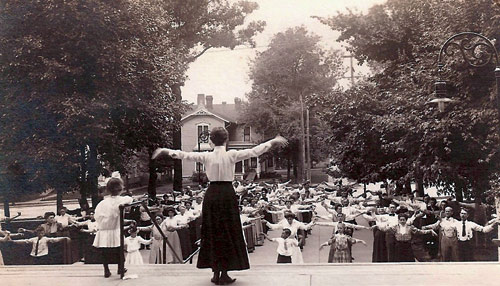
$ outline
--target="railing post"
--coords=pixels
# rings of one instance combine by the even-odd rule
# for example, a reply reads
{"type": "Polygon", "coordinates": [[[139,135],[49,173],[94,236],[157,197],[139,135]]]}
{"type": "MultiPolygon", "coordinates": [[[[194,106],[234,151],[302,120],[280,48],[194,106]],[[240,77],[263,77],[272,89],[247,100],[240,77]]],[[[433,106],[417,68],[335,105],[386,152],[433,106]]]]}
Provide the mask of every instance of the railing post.
{"type": "Polygon", "coordinates": [[[162,258],[163,264],[167,264],[166,259],[166,254],[167,244],[165,239],[163,239],[163,247],[162,258]]]}
{"type": "Polygon", "coordinates": [[[118,266],[118,269],[120,273],[120,279],[123,279],[124,275],[124,227],[124,206],[120,204],[119,208],[120,216],[120,258],[118,266]]]}
{"type": "MultiPolygon", "coordinates": [[[[170,243],[169,242],[166,236],[163,232],[158,224],[152,215],[146,202],[144,201],[143,200],[142,204],[146,212],[150,217],[155,227],[157,227],[157,228],[162,236],[164,241],[164,245],[166,243],[172,251],[174,256],[178,261],[183,262],[183,261],[174,250],[174,249],[170,243]]],[[[166,255],[164,250],[164,254],[165,259],[166,261],[166,255]]],[[[165,248],[163,249],[166,250],[165,248]]]]}

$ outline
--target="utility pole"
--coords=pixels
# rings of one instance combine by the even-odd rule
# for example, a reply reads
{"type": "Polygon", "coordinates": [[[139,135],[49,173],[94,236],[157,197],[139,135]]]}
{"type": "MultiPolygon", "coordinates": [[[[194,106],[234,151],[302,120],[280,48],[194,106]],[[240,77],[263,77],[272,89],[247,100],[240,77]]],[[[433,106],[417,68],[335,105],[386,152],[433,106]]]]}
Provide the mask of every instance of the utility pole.
{"type": "Polygon", "coordinates": [[[350,64],[349,70],[350,70],[349,74],[351,75],[342,78],[346,79],[350,79],[351,85],[352,86],[354,86],[356,77],[357,78],[362,78],[362,76],[355,76],[354,71],[354,56],[351,54],[347,54],[349,55],[344,55],[341,57],[345,58],[349,58],[350,64]]]}
{"type": "Polygon", "coordinates": [[[301,115],[300,114],[301,130],[301,138],[302,136],[301,144],[301,149],[302,159],[301,157],[302,168],[300,171],[301,175],[300,179],[302,180],[306,177],[305,174],[306,166],[305,161],[306,157],[305,152],[305,137],[304,110],[304,106],[302,94],[300,94],[301,115]]]}
{"type": "Polygon", "coordinates": [[[311,169],[312,163],[311,165],[310,146],[310,116],[309,109],[310,108],[306,107],[306,142],[307,154],[306,152],[307,158],[306,157],[307,165],[307,180],[311,181],[311,169]]]}

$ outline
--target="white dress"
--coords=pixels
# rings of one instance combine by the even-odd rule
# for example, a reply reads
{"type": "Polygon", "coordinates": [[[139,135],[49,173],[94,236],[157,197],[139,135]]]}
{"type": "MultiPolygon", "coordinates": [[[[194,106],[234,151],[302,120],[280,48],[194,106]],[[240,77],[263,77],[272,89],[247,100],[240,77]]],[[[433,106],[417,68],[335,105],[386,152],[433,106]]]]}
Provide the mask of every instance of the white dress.
{"type": "Polygon", "coordinates": [[[132,237],[130,236],[125,238],[124,243],[125,244],[127,248],[125,260],[125,265],[140,265],[144,264],[142,256],[139,250],[141,246],[141,244],[149,244],[152,242],[149,240],[145,240],[141,237],[140,236],[132,237]]]}
{"type": "Polygon", "coordinates": [[[172,246],[173,250],[167,245],[166,252],[166,263],[181,263],[181,261],[174,256],[174,252],[176,253],[178,258],[182,259],[182,253],[180,241],[177,231],[167,231],[167,227],[172,227],[177,228],[180,224],[178,218],[174,217],[175,218],[166,217],[164,221],[162,222],[161,227],[165,234],[169,243],[172,246]]]}
{"type": "Polygon", "coordinates": [[[120,246],[120,229],[119,204],[127,204],[132,202],[134,198],[127,196],[122,197],[120,196],[109,196],[98,204],[95,210],[95,218],[98,226],[98,230],[94,240],[93,246],[99,248],[111,248],[120,246]]]}
{"type": "Polygon", "coordinates": [[[152,241],[150,254],[149,261],[150,264],[160,264],[162,263],[163,243],[163,239],[159,231],[156,227],[152,227],[151,233],[151,237],[152,241]]]}
{"type": "MultiPolygon", "coordinates": [[[[4,265],[3,256],[2,257],[2,253],[0,250],[0,266],[4,265]]],[[[0,242],[6,241],[7,239],[5,235],[4,237],[0,238],[0,242]]],[[[0,231],[2,231],[1,224],[0,226],[0,231]]]]}
{"type": "MultiPolygon", "coordinates": [[[[3,262],[3,258],[1,250],[0,252],[0,265],[4,265],[3,262]]],[[[7,237],[5,236],[0,238],[0,242],[7,241],[7,237]]],[[[0,223],[0,233],[2,230],[2,226],[0,223]]]]}

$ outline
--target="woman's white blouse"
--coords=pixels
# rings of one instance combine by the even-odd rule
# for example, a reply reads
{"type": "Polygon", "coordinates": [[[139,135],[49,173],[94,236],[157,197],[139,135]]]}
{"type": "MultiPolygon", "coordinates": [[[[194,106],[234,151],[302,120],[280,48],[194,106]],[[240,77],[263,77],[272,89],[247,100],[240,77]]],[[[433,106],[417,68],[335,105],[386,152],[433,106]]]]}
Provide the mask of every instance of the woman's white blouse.
{"type": "Polygon", "coordinates": [[[177,219],[180,226],[181,225],[187,225],[190,221],[194,219],[194,217],[189,214],[187,213],[189,212],[185,212],[184,215],[183,215],[179,213],[178,215],[174,216],[174,219],[177,219]]]}
{"type": "Polygon", "coordinates": [[[180,222],[178,218],[179,217],[174,216],[173,218],[168,217],[166,218],[165,219],[162,224],[163,227],[168,228],[168,227],[177,228],[179,225],[180,227],[180,222]]]}
{"type": "Polygon", "coordinates": [[[175,159],[184,159],[203,163],[206,168],[206,172],[207,176],[210,181],[234,181],[235,163],[253,157],[257,157],[271,149],[272,144],[268,141],[250,149],[240,150],[232,150],[226,151],[226,146],[215,146],[213,152],[183,152],[185,151],[167,149],[170,155],[175,159]]]}

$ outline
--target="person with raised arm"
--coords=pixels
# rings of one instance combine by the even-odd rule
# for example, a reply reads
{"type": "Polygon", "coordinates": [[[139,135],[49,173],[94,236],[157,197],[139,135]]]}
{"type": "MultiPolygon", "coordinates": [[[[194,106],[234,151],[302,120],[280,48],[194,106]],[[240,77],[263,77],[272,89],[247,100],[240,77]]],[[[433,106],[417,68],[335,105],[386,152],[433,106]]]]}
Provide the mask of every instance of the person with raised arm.
{"type": "MultiPolygon", "coordinates": [[[[113,177],[106,183],[106,190],[110,195],[102,200],[97,206],[95,210],[95,219],[97,223],[97,232],[94,239],[93,246],[101,250],[102,257],[102,261],[104,269],[104,277],[107,278],[111,276],[111,273],[109,269],[109,264],[119,264],[120,254],[120,213],[119,206],[133,202],[133,198],[128,196],[120,196],[123,190],[124,183],[120,177],[113,177]]],[[[118,267],[118,274],[125,273],[127,269],[118,267]]]]}
{"type": "Polygon", "coordinates": [[[240,219],[237,196],[232,185],[234,180],[235,164],[240,161],[261,155],[275,147],[287,146],[288,142],[285,138],[278,136],[251,149],[237,150],[226,150],[226,144],[228,140],[228,131],[222,127],[214,127],[210,133],[210,140],[215,146],[213,152],[187,152],[165,148],[159,148],[152,154],[152,159],[162,156],[168,155],[175,159],[183,159],[203,163],[206,168],[206,173],[210,183],[204,197],[202,212],[201,245],[197,263],[197,268],[211,268],[214,274],[211,281],[218,285],[232,284],[235,280],[229,277],[227,272],[233,270],[244,270],[250,267],[240,219]]]}
{"type": "Polygon", "coordinates": [[[319,246],[321,251],[324,246],[330,246],[330,250],[328,259],[328,263],[352,263],[353,258],[352,257],[351,248],[352,244],[361,243],[366,246],[366,242],[363,240],[354,238],[348,235],[344,232],[346,228],[345,224],[339,221],[337,227],[338,231],[332,235],[331,239],[330,239],[319,246]]]}

